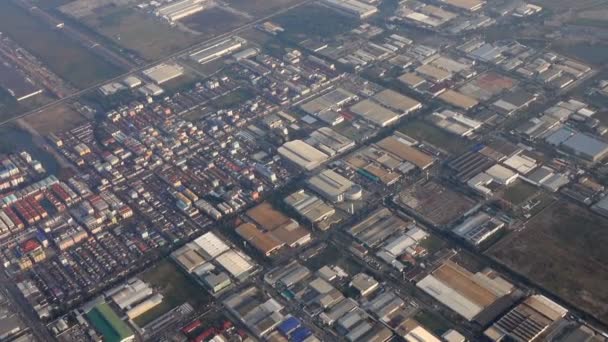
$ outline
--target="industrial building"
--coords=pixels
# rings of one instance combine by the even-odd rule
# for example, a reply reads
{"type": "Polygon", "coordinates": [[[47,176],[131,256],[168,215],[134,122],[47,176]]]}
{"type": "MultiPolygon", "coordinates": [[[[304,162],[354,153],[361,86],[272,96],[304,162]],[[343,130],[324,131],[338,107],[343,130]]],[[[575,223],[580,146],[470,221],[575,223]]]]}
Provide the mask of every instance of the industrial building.
{"type": "Polygon", "coordinates": [[[515,172],[499,164],[495,164],[483,172],[481,172],[466,182],[468,183],[466,184],[479,193],[487,197],[492,196],[496,188],[508,186],[517,180],[520,175],[515,172]]]}
{"type": "Polygon", "coordinates": [[[355,114],[359,116],[365,120],[370,122],[380,127],[386,127],[397,122],[400,117],[399,115],[391,110],[386,108],[375,102],[369,99],[366,99],[361,101],[350,107],[350,111],[355,114]]]}
{"type": "Polygon", "coordinates": [[[270,256],[281,248],[284,244],[276,238],[269,232],[264,232],[257,228],[254,224],[250,223],[244,223],[236,228],[235,232],[245,241],[251,245],[265,256],[270,256]]]}
{"type": "Polygon", "coordinates": [[[317,197],[304,190],[299,190],[286,197],[284,201],[287,205],[291,206],[294,210],[311,222],[315,223],[326,220],[335,214],[335,209],[317,197]]]}
{"type": "Polygon", "coordinates": [[[126,311],[126,314],[129,319],[132,320],[147,312],[157,306],[161,304],[163,300],[163,296],[159,293],[149,297],[140,303],[134,306],[130,309],[126,311]]]}
{"type": "Polygon", "coordinates": [[[389,89],[387,89],[380,92],[373,96],[374,100],[386,107],[396,111],[402,115],[406,115],[421,108],[423,104],[418,101],[389,89]]]}
{"type": "Polygon", "coordinates": [[[481,0],[442,0],[442,2],[448,5],[458,9],[473,12],[479,11],[485,4],[485,1],[481,0]]]}
{"type": "Polygon", "coordinates": [[[126,323],[122,321],[107,303],[102,303],[95,306],[85,314],[91,324],[103,337],[105,342],[127,342],[136,340],[133,332],[126,323]]]}
{"type": "Polygon", "coordinates": [[[346,192],[353,187],[354,183],[348,179],[344,177],[332,170],[327,169],[320,172],[307,180],[307,185],[314,191],[328,200],[335,203],[344,201],[346,192]]]}
{"type": "Polygon", "coordinates": [[[417,283],[418,287],[431,296],[466,319],[472,321],[485,310],[491,306],[501,298],[509,294],[515,290],[514,286],[510,283],[491,270],[486,270],[481,272],[473,273],[451,261],[446,261],[445,263],[417,283]]]}
{"type": "Polygon", "coordinates": [[[306,141],[306,143],[317,148],[330,156],[341,154],[355,147],[355,142],[341,134],[328,127],[322,127],[311,133],[309,137],[306,141]]]}
{"type": "Polygon", "coordinates": [[[132,76],[128,76],[122,80],[122,84],[126,86],[127,88],[131,89],[136,88],[142,85],[144,83],[138,77],[132,76]]]}
{"type": "Polygon", "coordinates": [[[263,295],[260,290],[254,287],[250,287],[238,293],[231,295],[223,301],[224,306],[259,338],[268,334],[278,326],[286,317],[281,313],[283,306],[274,299],[262,299],[263,295]]]}
{"type": "Polygon", "coordinates": [[[151,68],[144,70],[143,73],[145,76],[155,83],[159,85],[183,75],[184,71],[184,68],[176,63],[162,63],[151,68]]]}
{"type": "Polygon", "coordinates": [[[189,55],[190,59],[198,63],[203,64],[214,60],[219,58],[230,54],[238,50],[243,47],[246,42],[245,40],[239,37],[232,37],[210,45],[198,50],[189,55]]]}
{"type": "Polygon", "coordinates": [[[253,221],[266,232],[268,232],[283,244],[290,247],[296,247],[306,244],[311,241],[311,233],[306,229],[300,226],[297,221],[293,220],[274,208],[267,201],[245,212],[247,217],[253,221]]]}
{"type": "Polygon", "coordinates": [[[485,213],[481,212],[468,218],[462,223],[454,228],[451,232],[464,239],[471,244],[475,246],[478,246],[503,228],[505,223],[485,213]]]}
{"type": "Polygon", "coordinates": [[[329,158],[328,155],[301,140],[294,140],[285,143],[280,147],[278,149],[278,153],[284,158],[299,167],[309,172],[319,166],[329,158]]]}
{"type": "Polygon", "coordinates": [[[152,288],[141,280],[137,278],[133,278],[129,280],[125,284],[114,293],[111,296],[112,301],[122,310],[131,306],[136,303],[141,301],[153,294],[152,288]]]}
{"type": "Polygon", "coordinates": [[[492,341],[501,341],[512,340],[526,342],[534,341],[544,332],[568,313],[566,309],[542,295],[533,295],[507,313],[489,328],[485,330],[484,335],[492,341]]]}
{"type": "Polygon", "coordinates": [[[393,156],[403,161],[411,163],[422,170],[426,169],[433,165],[434,161],[433,157],[412,146],[413,144],[400,133],[396,131],[395,135],[386,138],[376,143],[376,146],[389,153],[393,156]]]}
{"type": "Polygon", "coordinates": [[[347,232],[357,240],[370,248],[374,247],[381,243],[390,236],[396,233],[405,231],[410,223],[407,222],[395,215],[387,208],[379,208],[363,220],[355,225],[347,229],[347,232]]]}
{"type": "Polygon", "coordinates": [[[378,11],[377,7],[368,4],[357,0],[323,0],[321,3],[341,13],[354,17],[358,19],[364,19],[373,15],[377,13],[378,11]]]}
{"type": "Polygon", "coordinates": [[[465,110],[469,110],[473,108],[479,104],[478,100],[472,97],[466,95],[454,90],[448,89],[439,95],[438,98],[446,103],[459,109],[465,110]]]}
{"type": "Polygon", "coordinates": [[[452,78],[453,74],[447,70],[441,69],[430,64],[424,64],[415,69],[416,72],[424,78],[435,83],[440,83],[452,78]]]}
{"type": "Polygon", "coordinates": [[[483,123],[468,117],[460,113],[448,110],[447,109],[440,112],[434,112],[430,119],[437,126],[449,132],[462,137],[470,137],[474,132],[482,127],[483,123]]]}
{"type": "Polygon", "coordinates": [[[345,104],[357,98],[356,95],[342,88],[339,88],[332,90],[325,94],[307,102],[306,102],[300,106],[300,109],[310,115],[316,116],[323,112],[331,110],[337,110],[345,104]]]}
{"type": "Polygon", "coordinates": [[[191,15],[197,13],[201,11],[205,8],[205,0],[176,0],[165,5],[158,7],[154,12],[156,16],[161,17],[170,22],[174,22],[191,15]]]}

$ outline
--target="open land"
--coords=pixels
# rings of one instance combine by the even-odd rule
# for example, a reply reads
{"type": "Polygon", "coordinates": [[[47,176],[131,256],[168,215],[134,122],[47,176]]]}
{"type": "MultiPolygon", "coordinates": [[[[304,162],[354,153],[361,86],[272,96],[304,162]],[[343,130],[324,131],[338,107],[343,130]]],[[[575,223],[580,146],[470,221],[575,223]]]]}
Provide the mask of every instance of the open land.
{"type": "Polygon", "coordinates": [[[210,39],[216,36],[235,29],[245,24],[251,20],[247,18],[230,12],[217,7],[213,7],[190,16],[182,20],[182,23],[190,29],[200,33],[199,40],[210,39]]]}
{"type": "Polygon", "coordinates": [[[487,252],[496,259],[571,303],[580,307],[604,322],[608,322],[608,288],[604,285],[608,283],[608,267],[604,264],[608,257],[608,251],[605,247],[608,242],[608,221],[578,206],[560,201],[549,207],[532,219],[525,230],[517,234],[512,234],[487,252]]]}
{"type": "Polygon", "coordinates": [[[69,107],[68,105],[60,104],[44,110],[44,111],[29,116],[24,119],[28,124],[42,135],[46,135],[50,133],[68,130],[72,129],[85,122],[87,120],[77,112],[69,107]]]}
{"type": "Polygon", "coordinates": [[[139,13],[132,9],[124,8],[108,8],[99,11],[96,15],[87,17],[82,19],[83,23],[107,38],[111,39],[124,48],[132,50],[137,53],[142,57],[149,60],[154,60],[170,54],[172,52],[183,49],[197,42],[198,37],[191,33],[182,31],[164,24],[158,20],[146,17],[144,14],[139,13]]]}
{"type": "Polygon", "coordinates": [[[46,63],[51,70],[78,88],[83,88],[118,75],[122,70],[62,35],[60,31],[50,28],[44,23],[34,19],[22,9],[7,1],[2,1],[0,5],[0,11],[3,15],[3,19],[0,23],[0,31],[8,35],[26,49],[46,63]]]}
{"type": "Polygon", "coordinates": [[[324,38],[334,36],[341,33],[348,32],[359,25],[358,21],[330,10],[320,5],[305,5],[282,14],[272,20],[285,29],[283,36],[296,42],[304,40],[308,38],[324,38]]]}
{"type": "Polygon", "coordinates": [[[162,303],[137,318],[135,322],[139,327],[143,326],[179,305],[189,302],[195,309],[209,302],[211,298],[202,290],[200,286],[190,279],[173,264],[169,259],[165,259],[156,266],[146,271],[141,275],[141,279],[146,282],[151,284],[153,288],[159,291],[163,295],[163,299],[162,303]]]}
{"type": "Polygon", "coordinates": [[[408,122],[398,129],[399,131],[420,141],[428,143],[446,151],[446,152],[454,154],[460,154],[466,151],[470,143],[461,138],[446,132],[434,126],[430,123],[420,120],[415,120],[417,121],[408,122]]]}

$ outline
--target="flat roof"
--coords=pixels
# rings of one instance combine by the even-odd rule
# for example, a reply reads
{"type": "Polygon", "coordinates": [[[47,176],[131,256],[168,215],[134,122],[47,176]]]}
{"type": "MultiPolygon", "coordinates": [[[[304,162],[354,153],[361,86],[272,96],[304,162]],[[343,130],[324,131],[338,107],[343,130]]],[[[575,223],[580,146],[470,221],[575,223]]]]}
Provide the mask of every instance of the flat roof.
{"type": "Polygon", "coordinates": [[[344,193],[354,185],[353,182],[330,169],[325,169],[316,175],[312,177],[307,180],[308,185],[312,187],[316,190],[327,194],[331,196],[337,196],[344,193]]]}
{"type": "Polygon", "coordinates": [[[135,336],[133,332],[117,315],[110,307],[107,303],[101,303],[92,308],[86,315],[96,330],[102,334],[105,342],[120,342],[126,339],[135,336]]]}
{"type": "Polygon", "coordinates": [[[458,108],[467,110],[472,108],[478,105],[479,103],[475,98],[465,95],[457,91],[449,89],[437,96],[443,101],[458,108]]]}
{"type": "Polygon", "coordinates": [[[311,146],[302,140],[294,140],[285,143],[280,147],[278,149],[278,153],[283,157],[289,160],[300,167],[310,171],[315,168],[328,159],[328,155],[311,146]]]}
{"type": "Polygon", "coordinates": [[[385,106],[394,110],[398,110],[406,114],[419,108],[423,105],[420,102],[416,100],[389,89],[386,89],[373,96],[374,100],[385,106]]]}
{"type": "Polygon", "coordinates": [[[393,123],[399,119],[399,115],[396,113],[386,108],[385,108],[369,99],[365,99],[350,107],[350,111],[359,116],[381,127],[384,127],[393,123]]]}
{"type": "Polygon", "coordinates": [[[425,64],[416,68],[416,72],[426,77],[424,78],[430,79],[435,82],[441,82],[452,77],[452,73],[448,71],[434,66],[429,64],[425,64]]]}
{"type": "Polygon", "coordinates": [[[403,160],[410,162],[421,169],[425,169],[432,165],[434,161],[433,157],[408,144],[405,140],[395,136],[390,136],[378,142],[376,145],[387,152],[388,152],[403,160]]]}

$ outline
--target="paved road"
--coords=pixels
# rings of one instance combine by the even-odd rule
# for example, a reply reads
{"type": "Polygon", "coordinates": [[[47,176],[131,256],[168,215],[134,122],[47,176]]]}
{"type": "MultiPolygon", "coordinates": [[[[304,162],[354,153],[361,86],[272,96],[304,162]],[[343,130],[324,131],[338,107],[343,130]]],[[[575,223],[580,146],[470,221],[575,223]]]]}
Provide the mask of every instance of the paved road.
{"type": "Polygon", "coordinates": [[[19,115],[2,121],[0,121],[0,126],[4,125],[19,119],[34,114],[39,113],[49,108],[68,101],[73,100],[90,91],[95,90],[101,86],[108,83],[121,80],[134,73],[140,72],[157,64],[167,61],[196,50],[204,46],[220,41],[238,33],[251,28],[257,24],[268,20],[273,17],[281,14],[293,9],[313,2],[313,0],[306,0],[296,4],[282,9],[262,18],[250,22],[223,34],[217,36],[176,52],[161,59],[153,62],[133,69],[119,76],[96,84],[85,89],[80,90],[65,97],[51,102],[45,105],[19,115]]]}

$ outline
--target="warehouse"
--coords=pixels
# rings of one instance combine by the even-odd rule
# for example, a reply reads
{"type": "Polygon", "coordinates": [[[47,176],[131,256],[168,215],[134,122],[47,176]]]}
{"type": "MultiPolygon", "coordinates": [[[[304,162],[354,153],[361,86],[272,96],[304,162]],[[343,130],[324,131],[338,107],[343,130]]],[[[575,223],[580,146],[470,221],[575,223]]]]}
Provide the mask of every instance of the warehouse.
{"type": "Polygon", "coordinates": [[[271,233],[274,237],[282,243],[290,247],[296,247],[308,243],[311,239],[311,235],[309,231],[299,225],[298,222],[286,216],[282,213],[271,206],[268,202],[265,202],[247,211],[246,215],[260,227],[264,230],[271,233]]]}
{"type": "Polygon", "coordinates": [[[212,232],[208,232],[193,241],[195,245],[199,247],[204,254],[206,256],[210,259],[214,258],[230,249],[230,247],[225,243],[216,235],[212,232]]]}
{"type": "Polygon", "coordinates": [[[219,265],[227,271],[235,278],[241,280],[247,278],[255,266],[246,258],[235,250],[230,250],[216,257],[215,260],[219,265]]]}
{"type": "Polygon", "coordinates": [[[344,194],[353,187],[354,183],[332,170],[327,169],[308,179],[307,182],[308,186],[314,191],[328,200],[335,203],[344,201],[344,194]]]}
{"type": "Polygon", "coordinates": [[[420,87],[426,83],[426,80],[415,73],[413,73],[409,72],[402,75],[398,78],[399,81],[408,86],[414,89],[416,89],[420,87]]]}
{"type": "Polygon", "coordinates": [[[387,208],[380,208],[359,223],[347,229],[347,232],[356,239],[370,248],[372,248],[381,243],[389,237],[397,232],[404,231],[407,227],[409,223],[401,219],[395,215],[387,208]]]}
{"type": "Polygon", "coordinates": [[[386,138],[378,142],[376,146],[404,161],[410,162],[420,169],[424,170],[433,165],[434,161],[433,157],[412,146],[409,141],[400,136],[401,134],[397,132],[395,135],[386,138]]]}
{"type": "Polygon", "coordinates": [[[240,237],[259,251],[265,256],[270,256],[281,248],[284,244],[273,236],[270,232],[263,232],[257,228],[254,224],[249,223],[245,223],[236,228],[236,232],[240,237]]]}
{"type": "Polygon", "coordinates": [[[152,288],[141,280],[137,278],[132,278],[119,290],[112,295],[111,296],[112,300],[120,309],[124,309],[139,301],[152,295],[153,293],[152,288]]]}
{"type": "Polygon", "coordinates": [[[163,297],[161,294],[155,294],[142,302],[134,306],[130,309],[126,311],[127,317],[131,320],[136,318],[162,303],[163,297]]]}
{"type": "Polygon", "coordinates": [[[581,158],[593,162],[598,162],[605,158],[608,154],[608,144],[591,135],[583,133],[576,133],[565,141],[560,146],[563,150],[581,158]]]}
{"type": "Polygon", "coordinates": [[[204,4],[205,0],[177,0],[165,5],[160,7],[155,10],[155,15],[163,18],[170,22],[174,22],[178,20],[186,17],[201,11],[204,9],[204,4]]]}
{"type": "Polygon", "coordinates": [[[294,140],[284,144],[278,148],[278,153],[284,158],[299,167],[309,172],[319,166],[329,158],[329,156],[301,140],[294,140]]]}
{"type": "Polygon", "coordinates": [[[473,216],[468,218],[461,224],[455,227],[452,232],[464,239],[476,247],[499,231],[505,226],[504,222],[492,217],[485,213],[481,212],[473,216]]]}
{"type": "Polygon", "coordinates": [[[184,71],[183,67],[175,63],[170,64],[168,63],[163,63],[150,68],[143,71],[143,74],[148,78],[155,83],[159,85],[183,75],[184,71]]]}
{"type": "Polygon", "coordinates": [[[317,197],[303,190],[299,190],[286,197],[284,201],[287,205],[291,206],[294,210],[311,222],[315,223],[326,220],[335,214],[335,209],[317,197]]]}
{"type": "Polygon", "coordinates": [[[128,327],[126,323],[122,321],[110,307],[107,303],[101,303],[92,308],[91,310],[86,313],[86,317],[91,323],[95,330],[102,334],[104,341],[111,342],[122,342],[133,341],[135,338],[133,331],[128,327]]]}
{"type": "Polygon", "coordinates": [[[443,0],[441,1],[453,7],[463,10],[471,12],[475,12],[480,10],[484,5],[486,1],[478,0],[443,0]]]}
{"type": "Polygon", "coordinates": [[[376,7],[357,0],[323,0],[321,3],[333,9],[350,16],[354,17],[358,19],[364,19],[378,12],[378,10],[376,7]]]}
{"type": "Polygon", "coordinates": [[[489,270],[478,272],[474,274],[451,261],[447,261],[430,274],[417,283],[418,287],[440,302],[454,311],[469,321],[473,320],[487,308],[489,307],[499,299],[511,293],[515,288],[504,279],[499,276],[493,271],[489,270]]]}
{"type": "Polygon", "coordinates": [[[437,97],[448,104],[460,109],[469,110],[473,108],[479,104],[477,100],[471,97],[450,89],[449,89],[444,92],[437,97]]]}
{"type": "Polygon", "coordinates": [[[440,83],[449,79],[452,77],[452,73],[446,70],[438,68],[429,64],[425,64],[416,68],[416,72],[426,79],[431,81],[435,83],[440,83]]]}
{"type": "Polygon", "coordinates": [[[303,111],[310,115],[316,116],[323,112],[330,110],[336,110],[345,104],[358,97],[356,95],[342,88],[338,88],[323,95],[305,103],[300,106],[303,111]]]}
{"type": "Polygon", "coordinates": [[[462,137],[469,137],[477,130],[481,128],[482,122],[477,121],[457,112],[449,110],[444,110],[440,112],[434,112],[431,116],[431,121],[439,127],[449,132],[462,137]]]}
{"type": "Polygon", "coordinates": [[[499,341],[509,339],[520,341],[532,341],[538,338],[541,334],[567,314],[567,310],[549,299],[541,295],[533,295],[507,313],[483,333],[492,341],[499,341]]]}
{"type": "Polygon", "coordinates": [[[171,256],[177,263],[180,266],[186,271],[190,273],[200,266],[205,263],[205,259],[195,250],[199,248],[195,245],[197,244],[189,243],[172,253],[171,256]]]}
{"type": "Polygon", "coordinates": [[[195,62],[203,64],[214,60],[232,53],[238,50],[243,46],[245,42],[242,38],[238,37],[232,37],[221,41],[210,46],[205,47],[193,53],[188,56],[195,62]]]}
{"type": "Polygon", "coordinates": [[[365,99],[350,107],[351,112],[376,125],[381,127],[385,127],[390,125],[396,123],[399,118],[398,114],[390,110],[383,107],[375,102],[368,99],[365,99]]]}
{"type": "Polygon", "coordinates": [[[326,127],[322,127],[311,133],[310,136],[306,141],[306,143],[317,148],[330,156],[334,156],[338,154],[341,154],[354,147],[355,147],[355,142],[330,128],[326,127]]]}
{"type": "Polygon", "coordinates": [[[418,101],[389,89],[387,89],[380,92],[373,96],[373,99],[386,107],[399,112],[403,115],[406,115],[421,108],[422,104],[418,101]]]}

